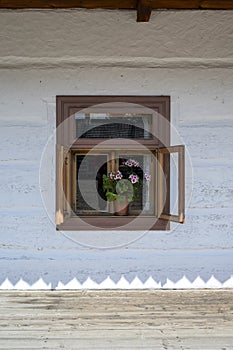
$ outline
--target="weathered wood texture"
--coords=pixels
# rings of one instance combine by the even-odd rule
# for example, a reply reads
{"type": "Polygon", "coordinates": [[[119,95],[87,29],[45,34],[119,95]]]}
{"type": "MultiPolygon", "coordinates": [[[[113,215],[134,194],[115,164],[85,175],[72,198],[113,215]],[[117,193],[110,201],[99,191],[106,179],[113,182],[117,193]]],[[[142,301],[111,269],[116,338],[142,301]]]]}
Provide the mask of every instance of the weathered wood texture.
{"type": "MultiPolygon", "coordinates": [[[[0,8],[12,8],[16,9],[21,8],[86,8],[91,9],[95,8],[116,9],[137,9],[138,4],[138,0],[116,0],[118,1],[109,0],[66,0],[67,1],[61,0],[48,1],[44,0],[0,0],[0,8]]],[[[233,9],[233,1],[231,0],[165,0],[143,0],[143,6],[153,9],[233,9]]]]}
{"type": "Polygon", "coordinates": [[[0,348],[5,350],[10,349],[28,349],[32,350],[41,349],[140,349],[154,350],[159,349],[220,350],[228,350],[233,349],[233,291],[122,291],[114,292],[110,291],[72,292],[0,292],[0,348]]]}
{"type": "Polygon", "coordinates": [[[142,0],[140,0],[138,1],[137,10],[137,22],[148,22],[150,18],[151,14],[152,8],[148,3],[142,0]]]}

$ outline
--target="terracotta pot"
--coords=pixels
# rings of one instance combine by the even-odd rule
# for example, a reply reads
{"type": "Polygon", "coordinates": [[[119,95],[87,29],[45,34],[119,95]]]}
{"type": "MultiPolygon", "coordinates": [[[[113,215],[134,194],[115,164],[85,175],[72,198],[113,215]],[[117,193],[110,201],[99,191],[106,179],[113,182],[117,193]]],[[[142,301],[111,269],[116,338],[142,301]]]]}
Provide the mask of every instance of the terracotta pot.
{"type": "Polygon", "coordinates": [[[123,202],[119,202],[118,197],[114,202],[114,215],[121,216],[127,216],[129,212],[129,204],[128,199],[125,195],[123,202]]]}

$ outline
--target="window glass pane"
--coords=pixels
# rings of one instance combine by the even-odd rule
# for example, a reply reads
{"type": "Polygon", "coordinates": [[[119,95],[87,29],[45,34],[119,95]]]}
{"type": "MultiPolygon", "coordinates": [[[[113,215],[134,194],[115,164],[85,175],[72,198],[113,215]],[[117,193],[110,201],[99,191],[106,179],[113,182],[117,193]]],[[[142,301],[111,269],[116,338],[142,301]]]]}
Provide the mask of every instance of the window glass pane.
{"type": "Polygon", "coordinates": [[[108,154],[93,155],[77,154],[76,157],[76,211],[81,214],[90,211],[101,211],[105,212],[108,206],[105,195],[102,188],[102,180],[103,174],[107,174],[108,154]]]}
{"type": "Polygon", "coordinates": [[[171,153],[170,156],[170,213],[176,215],[178,215],[178,170],[178,153],[171,153]]]}
{"type": "Polygon", "coordinates": [[[152,157],[153,157],[151,153],[139,154],[124,154],[120,153],[119,156],[119,168],[124,170],[124,164],[128,164],[128,161],[132,160],[137,162],[139,166],[137,168],[133,167],[133,172],[139,177],[141,186],[136,190],[136,194],[134,200],[130,204],[130,212],[133,216],[133,214],[140,214],[143,210],[143,215],[154,215],[155,211],[155,203],[154,199],[155,189],[155,170],[153,165],[154,163],[152,157]]]}
{"type": "Polygon", "coordinates": [[[76,129],[76,136],[79,138],[132,138],[150,139],[153,138],[151,133],[152,119],[152,115],[148,114],[137,114],[133,113],[119,114],[97,113],[75,113],[76,129]]]}
{"type": "Polygon", "coordinates": [[[103,191],[103,175],[107,175],[109,179],[111,174],[116,177],[117,172],[121,171],[121,176],[120,180],[114,182],[113,197],[115,194],[119,195],[117,187],[127,183],[123,181],[127,181],[131,187],[129,196],[131,196],[129,207],[129,215],[155,215],[155,175],[154,164],[151,153],[139,154],[125,154],[114,152],[114,158],[110,159],[108,154],[76,154],[76,213],[79,215],[114,215],[115,210],[114,199],[110,199],[108,203],[106,196],[107,191],[103,191]],[[131,161],[136,162],[137,166],[130,166],[131,161]],[[130,176],[136,176],[136,182],[134,183],[130,176]]]}

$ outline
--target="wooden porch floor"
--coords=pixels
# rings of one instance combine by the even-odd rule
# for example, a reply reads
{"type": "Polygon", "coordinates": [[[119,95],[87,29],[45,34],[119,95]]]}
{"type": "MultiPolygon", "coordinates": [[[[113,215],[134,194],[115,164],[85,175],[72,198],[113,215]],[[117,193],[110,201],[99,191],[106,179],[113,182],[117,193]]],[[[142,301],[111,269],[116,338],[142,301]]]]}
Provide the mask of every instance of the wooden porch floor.
{"type": "Polygon", "coordinates": [[[233,349],[233,291],[227,290],[196,291],[47,291],[40,292],[0,291],[0,349],[31,349],[69,349],[97,349],[101,350],[110,349],[125,349],[170,350],[175,349],[186,350],[228,350],[233,349]]]}

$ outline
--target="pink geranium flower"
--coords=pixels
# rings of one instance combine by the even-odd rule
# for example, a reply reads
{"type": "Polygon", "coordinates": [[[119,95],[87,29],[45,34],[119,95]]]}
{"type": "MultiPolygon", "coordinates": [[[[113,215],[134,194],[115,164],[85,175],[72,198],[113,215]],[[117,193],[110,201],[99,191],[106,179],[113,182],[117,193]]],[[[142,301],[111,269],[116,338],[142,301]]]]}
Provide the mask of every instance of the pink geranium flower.
{"type": "Polygon", "coordinates": [[[123,176],[121,172],[118,170],[114,178],[115,180],[119,180],[122,179],[123,176]]]}
{"type": "Polygon", "coordinates": [[[145,186],[144,179],[148,182],[151,180],[151,175],[148,173],[144,173],[144,170],[140,166],[139,162],[133,159],[126,160],[123,158],[119,158],[119,168],[115,172],[111,172],[107,175],[103,174],[103,189],[106,194],[107,201],[113,201],[123,196],[127,197],[129,202],[135,201],[137,197],[138,192],[141,187],[145,186]],[[124,180],[121,182],[122,178],[124,180]]]}
{"type": "Polygon", "coordinates": [[[134,166],[135,167],[139,167],[139,162],[136,161],[132,159],[127,160],[124,164],[125,164],[125,165],[130,167],[134,166]]]}
{"type": "Polygon", "coordinates": [[[151,175],[150,175],[146,173],[144,174],[146,181],[150,181],[151,179],[151,175]]]}
{"type": "Polygon", "coordinates": [[[131,174],[129,177],[130,180],[132,184],[134,184],[138,182],[139,181],[139,177],[137,175],[131,174]]]}
{"type": "Polygon", "coordinates": [[[127,166],[132,167],[133,165],[133,163],[131,159],[130,159],[126,161],[125,164],[127,166]]]}

